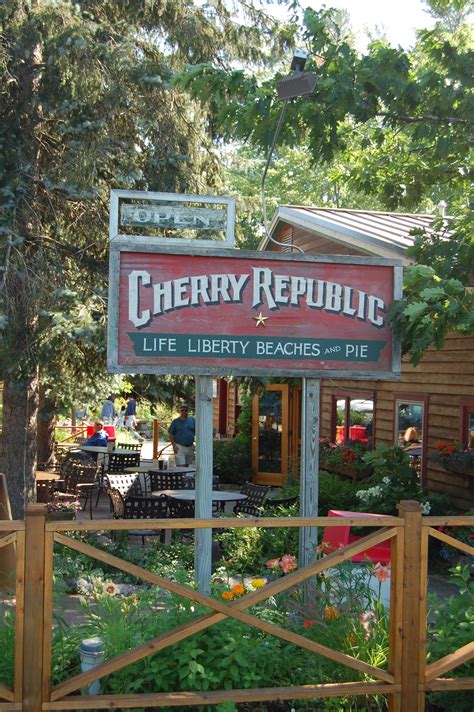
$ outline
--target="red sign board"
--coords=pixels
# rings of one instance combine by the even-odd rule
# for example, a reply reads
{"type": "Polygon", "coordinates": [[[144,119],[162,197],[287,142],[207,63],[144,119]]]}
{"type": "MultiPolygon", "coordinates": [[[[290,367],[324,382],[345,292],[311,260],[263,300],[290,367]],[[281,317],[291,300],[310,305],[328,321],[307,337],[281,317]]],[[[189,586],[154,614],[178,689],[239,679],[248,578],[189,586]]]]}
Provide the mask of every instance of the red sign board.
{"type": "Polygon", "coordinates": [[[203,251],[198,248],[171,248],[157,245],[132,247],[111,242],[111,272],[109,318],[109,370],[116,372],[175,373],[202,375],[258,375],[339,376],[393,378],[399,373],[399,352],[387,320],[387,312],[394,298],[400,297],[401,267],[397,261],[366,258],[299,256],[257,252],[253,253],[225,250],[203,251]]]}

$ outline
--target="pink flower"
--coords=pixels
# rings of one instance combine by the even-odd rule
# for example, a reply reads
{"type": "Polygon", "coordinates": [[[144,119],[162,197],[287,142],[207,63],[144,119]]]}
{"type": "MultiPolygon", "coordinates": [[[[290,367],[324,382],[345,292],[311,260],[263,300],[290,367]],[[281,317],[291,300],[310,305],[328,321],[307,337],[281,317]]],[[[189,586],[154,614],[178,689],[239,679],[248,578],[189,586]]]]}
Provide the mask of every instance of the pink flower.
{"type": "Polygon", "coordinates": [[[270,569],[275,569],[279,567],[280,563],[280,559],[271,559],[266,562],[266,567],[270,569]]]}
{"type": "Polygon", "coordinates": [[[388,580],[390,577],[390,567],[377,563],[375,567],[375,569],[374,573],[377,579],[381,582],[388,580]]]}
{"type": "Polygon", "coordinates": [[[290,555],[284,555],[280,560],[280,566],[284,573],[287,573],[292,570],[297,568],[297,564],[294,558],[290,555]]]}

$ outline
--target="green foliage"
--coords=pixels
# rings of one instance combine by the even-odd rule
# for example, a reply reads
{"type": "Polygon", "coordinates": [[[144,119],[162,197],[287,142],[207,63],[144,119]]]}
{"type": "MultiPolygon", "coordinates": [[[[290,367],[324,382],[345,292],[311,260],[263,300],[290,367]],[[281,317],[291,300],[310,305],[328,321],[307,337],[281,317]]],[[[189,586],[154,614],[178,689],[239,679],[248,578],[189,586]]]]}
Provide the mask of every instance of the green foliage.
{"type": "Polygon", "coordinates": [[[420,502],[422,514],[450,514],[451,512],[447,499],[440,495],[434,494],[430,495],[427,491],[419,482],[416,470],[411,467],[409,455],[399,447],[381,444],[364,456],[365,463],[373,468],[374,474],[357,490],[357,496],[359,500],[359,509],[370,512],[384,514],[398,515],[397,506],[401,500],[415,500],[420,502]]]}
{"type": "Polygon", "coordinates": [[[251,397],[243,395],[241,399],[242,408],[237,421],[238,433],[234,438],[227,441],[214,440],[213,447],[213,463],[214,473],[219,476],[222,483],[241,485],[252,478],[251,447],[252,413],[252,404],[251,397]]]}
{"type": "MultiPolygon", "coordinates": [[[[222,564],[228,573],[236,574],[240,576],[261,575],[266,571],[266,562],[271,559],[278,558],[287,554],[297,555],[298,546],[298,528],[294,527],[288,528],[281,527],[268,529],[246,527],[244,528],[228,529],[216,535],[222,550],[222,564]]],[[[278,508],[278,517],[294,517],[299,515],[299,505],[295,504],[287,508],[278,508]]]]}
{"type": "MultiPolygon", "coordinates": [[[[474,635],[474,582],[470,576],[468,567],[457,566],[450,570],[452,574],[451,582],[458,587],[458,592],[445,601],[435,600],[431,608],[427,646],[429,659],[435,661],[472,642],[474,635]]],[[[472,692],[437,693],[428,694],[429,701],[443,709],[454,709],[458,712],[469,712],[472,708],[472,692]]],[[[458,677],[471,677],[474,673],[474,663],[472,660],[452,670],[451,676],[458,677]]]]}
{"type": "Polygon", "coordinates": [[[14,609],[2,606],[0,610],[0,646],[2,653],[0,656],[0,683],[12,688],[14,677],[14,661],[15,639],[15,616],[14,609]]]}
{"type": "Polygon", "coordinates": [[[360,489],[360,484],[340,477],[322,469],[319,474],[319,500],[318,509],[321,516],[326,516],[328,511],[332,509],[340,510],[355,511],[359,510],[360,504],[356,496],[357,489],[360,489]]]}

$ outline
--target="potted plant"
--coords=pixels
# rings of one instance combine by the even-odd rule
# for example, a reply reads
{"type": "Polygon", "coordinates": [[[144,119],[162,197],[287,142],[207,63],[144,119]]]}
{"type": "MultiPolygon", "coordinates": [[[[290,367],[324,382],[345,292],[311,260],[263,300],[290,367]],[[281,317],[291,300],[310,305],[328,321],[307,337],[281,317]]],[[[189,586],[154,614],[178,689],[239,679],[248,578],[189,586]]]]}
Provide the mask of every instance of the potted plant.
{"type": "Polygon", "coordinates": [[[48,519],[53,520],[70,520],[75,519],[76,514],[81,508],[79,500],[76,499],[72,498],[55,499],[46,505],[47,515],[48,519]]]}
{"type": "Polygon", "coordinates": [[[352,446],[321,443],[320,452],[320,467],[328,471],[347,477],[354,479],[360,479],[372,475],[372,469],[365,463],[363,458],[367,451],[366,447],[359,445],[352,445],[352,446]]]}
{"type": "Polygon", "coordinates": [[[474,476],[474,448],[466,448],[460,443],[451,444],[442,442],[435,445],[435,452],[430,458],[432,461],[437,462],[447,471],[474,476]]]}

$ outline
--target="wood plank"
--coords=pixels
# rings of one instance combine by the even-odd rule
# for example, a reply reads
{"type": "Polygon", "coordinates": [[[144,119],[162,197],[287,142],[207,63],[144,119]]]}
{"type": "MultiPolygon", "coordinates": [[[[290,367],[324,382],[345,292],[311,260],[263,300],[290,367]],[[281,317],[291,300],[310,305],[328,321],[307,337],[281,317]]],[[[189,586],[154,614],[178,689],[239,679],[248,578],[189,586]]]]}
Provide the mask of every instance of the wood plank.
{"type": "Polygon", "coordinates": [[[21,704],[23,697],[23,667],[24,633],[24,620],[25,610],[24,606],[25,594],[25,531],[19,531],[16,535],[16,555],[17,559],[16,576],[15,626],[15,649],[14,672],[14,701],[21,704]]]}
{"type": "MultiPolygon", "coordinates": [[[[197,519],[150,519],[146,521],[147,529],[185,529],[204,528],[208,527],[221,529],[242,528],[273,528],[286,527],[295,528],[303,526],[340,526],[340,522],[332,517],[319,517],[315,518],[305,517],[262,517],[197,519]]],[[[45,531],[64,532],[71,531],[130,530],[143,529],[143,520],[79,520],[46,522],[45,531]]],[[[403,526],[403,520],[397,517],[381,516],[376,519],[367,517],[353,517],[345,519],[345,523],[349,526],[361,526],[374,528],[403,526]]]]}
{"type": "MultiPolygon", "coordinates": [[[[14,700],[14,694],[12,690],[2,683],[0,683],[0,699],[3,699],[13,703],[14,700]]],[[[3,703],[0,708],[1,709],[3,709],[3,703]]]]}
{"type": "Polygon", "coordinates": [[[474,658],[474,641],[463,646],[454,652],[427,666],[426,671],[425,681],[428,682],[456,668],[474,658]]]}
{"type": "MultiPolygon", "coordinates": [[[[402,666],[402,644],[403,586],[403,549],[404,539],[402,535],[402,530],[398,529],[396,537],[392,540],[391,555],[390,607],[389,653],[388,666],[388,670],[394,677],[394,684],[399,688],[401,684],[402,666]]],[[[401,703],[401,694],[395,693],[388,697],[388,712],[402,712],[401,703]]]]}
{"type": "Polygon", "coordinates": [[[44,540],[45,506],[40,504],[32,504],[27,507],[25,521],[26,526],[25,547],[25,606],[23,656],[23,711],[28,712],[37,712],[41,709],[42,699],[42,659],[43,637],[44,579],[44,540]]]}
{"type": "Polygon", "coordinates": [[[423,712],[424,705],[420,706],[418,695],[419,674],[418,641],[420,626],[420,608],[419,604],[421,599],[420,574],[421,541],[422,521],[419,503],[412,501],[402,501],[399,506],[400,515],[405,517],[404,538],[403,598],[402,629],[403,648],[402,659],[402,676],[401,707],[404,712],[423,712]]]}
{"type": "Polygon", "coordinates": [[[474,677],[466,677],[464,678],[450,678],[436,679],[424,684],[422,687],[426,692],[435,691],[444,691],[467,690],[474,690],[474,677]]]}
{"type": "Polygon", "coordinates": [[[306,685],[290,687],[251,688],[200,692],[185,692],[155,693],[134,695],[70,696],[56,702],[44,703],[42,710],[94,709],[119,709],[139,707],[188,706],[207,704],[215,704],[229,702],[241,702],[246,703],[263,701],[301,699],[323,698],[354,695],[388,694],[397,688],[391,685],[370,681],[362,682],[353,682],[306,685]]]}
{"type": "Polygon", "coordinates": [[[44,603],[43,626],[43,650],[42,648],[43,660],[42,699],[47,701],[50,697],[51,687],[51,671],[52,641],[53,615],[53,583],[54,567],[53,563],[54,545],[54,532],[46,532],[44,536],[45,538],[45,557],[44,580],[44,603]]]}
{"type": "MultiPolygon", "coordinates": [[[[471,556],[474,556],[474,546],[470,546],[466,543],[460,541],[451,536],[430,527],[429,530],[429,535],[436,539],[437,539],[471,556]]],[[[474,527],[474,520],[471,525],[474,527]]]]}
{"type": "MultiPolygon", "coordinates": [[[[420,594],[419,607],[420,605],[419,618],[418,653],[418,684],[425,682],[426,656],[427,628],[427,606],[428,584],[428,557],[429,531],[427,527],[421,527],[421,547],[419,567],[420,588],[420,594]]],[[[424,709],[425,699],[424,692],[418,692],[418,703],[420,711],[424,709]]]]}
{"type": "Polygon", "coordinates": [[[15,543],[17,534],[16,532],[12,532],[10,533],[5,535],[0,538],[0,548],[2,548],[10,544],[15,543]]]}
{"type": "Polygon", "coordinates": [[[423,526],[436,527],[472,526],[474,526],[474,516],[470,515],[457,515],[455,516],[431,516],[423,517],[423,526]]]}

